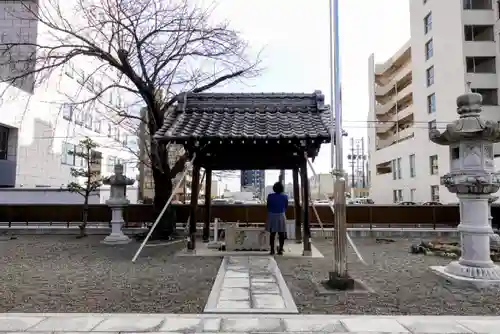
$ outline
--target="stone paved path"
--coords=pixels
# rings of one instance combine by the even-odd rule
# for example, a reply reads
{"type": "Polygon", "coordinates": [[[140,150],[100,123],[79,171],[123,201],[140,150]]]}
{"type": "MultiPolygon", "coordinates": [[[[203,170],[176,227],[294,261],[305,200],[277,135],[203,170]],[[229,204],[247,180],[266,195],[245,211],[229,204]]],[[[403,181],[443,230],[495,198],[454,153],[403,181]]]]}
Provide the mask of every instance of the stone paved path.
{"type": "Polygon", "coordinates": [[[226,256],[222,262],[215,282],[212,289],[206,306],[204,311],[207,313],[261,313],[265,314],[274,313],[298,313],[297,308],[282,276],[274,257],[268,256],[226,256]]]}
{"type": "Polygon", "coordinates": [[[210,314],[82,314],[75,313],[57,314],[31,314],[27,313],[17,314],[0,314],[0,333],[16,332],[31,333],[87,333],[151,332],[162,333],[298,333],[366,333],[377,334],[408,333],[438,333],[442,334],[459,333],[499,333],[500,323],[500,317],[402,316],[393,317],[383,316],[352,316],[330,315],[272,315],[250,314],[243,315],[229,314],[222,315],[210,314]]]}

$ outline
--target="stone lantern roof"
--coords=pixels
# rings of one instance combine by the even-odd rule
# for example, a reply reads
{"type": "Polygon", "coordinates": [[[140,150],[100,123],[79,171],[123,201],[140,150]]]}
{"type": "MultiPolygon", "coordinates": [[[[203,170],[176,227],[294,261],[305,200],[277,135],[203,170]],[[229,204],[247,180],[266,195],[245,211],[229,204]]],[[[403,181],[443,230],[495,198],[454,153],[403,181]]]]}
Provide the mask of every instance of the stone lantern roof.
{"type": "Polygon", "coordinates": [[[429,139],[433,142],[440,145],[448,145],[466,140],[484,140],[495,143],[500,141],[500,128],[498,123],[496,122],[483,119],[480,114],[482,110],[482,97],[479,93],[468,92],[458,97],[456,101],[457,107],[457,113],[459,118],[446,126],[446,129],[443,133],[436,129],[429,130],[429,139]]]}

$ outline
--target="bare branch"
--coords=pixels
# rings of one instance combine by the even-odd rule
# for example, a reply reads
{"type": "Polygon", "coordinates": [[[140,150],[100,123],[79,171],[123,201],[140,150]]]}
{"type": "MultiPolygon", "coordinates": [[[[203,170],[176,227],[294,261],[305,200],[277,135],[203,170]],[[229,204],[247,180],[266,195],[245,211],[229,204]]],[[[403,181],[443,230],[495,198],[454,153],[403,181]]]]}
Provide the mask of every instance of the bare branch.
{"type": "MultiPolygon", "coordinates": [[[[36,36],[24,36],[20,31],[19,36],[0,41],[0,77],[2,81],[18,86],[22,84],[32,89],[53,77],[57,70],[64,80],[71,80],[71,75],[64,72],[69,68],[78,68],[80,64],[92,64],[83,74],[74,77],[82,86],[76,95],[72,92],[60,93],[72,103],[78,105],[102,105],[106,111],[114,113],[116,117],[110,117],[122,126],[122,119],[128,119],[132,124],[145,123],[149,138],[147,148],[151,166],[157,171],[155,175],[165,174],[171,179],[183,168],[186,158],[182,157],[170,167],[165,147],[160,146],[151,138],[162,125],[164,116],[176,102],[176,96],[185,91],[202,92],[227,82],[255,76],[259,73],[259,59],[251,56],[247,44],[236,31],[232,30],[227,22],[214,23],[211,18],[212,10],[194,5],[191,0],[92,0],[76,0],[68,2],[57,0],[44,0],[44,7],[38,7],[37,2],[30,0],[18,0],[23,6],[23,17],[47,32],[46,38],[35,40],[36,36]],[[127,96],[127,107],[110,99],[117,92],[127,96]],[[130,106],[135,104],[145,107],[147,111],[146,115],[135,114],[130,106]]],[[[14,17],[18,12],[5,13],[14,17]]]]}

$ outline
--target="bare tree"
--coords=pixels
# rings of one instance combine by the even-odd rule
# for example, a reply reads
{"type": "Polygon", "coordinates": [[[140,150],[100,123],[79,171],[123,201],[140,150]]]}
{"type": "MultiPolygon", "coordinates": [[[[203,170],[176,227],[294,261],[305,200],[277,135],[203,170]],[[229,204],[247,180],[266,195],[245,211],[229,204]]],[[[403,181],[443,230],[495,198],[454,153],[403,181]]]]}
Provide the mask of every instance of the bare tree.
{"type": "Polygon", "coordinates": [[[86,228],[88,220],[89,202],[89,198],[92,193],[100,188],[102,181],[100,175],[102,173],[93,166],[99,165],[100,155],[94,150],[99,146],[91,139],[87,137],[81,141],[75,148],[74,152],[70,152],[78,159],[82,161],[79,168],[71,168],[71,175],[78,180],[68,184],[69,191],[80,194],[84,199],[82,218],[82,222],[79,226],[80,232],[79,238],[82,238],[86,236],[86,228]]]}
{"type": "MultiPolygon", "coordinates": [[[[172,191],[172,180],[184,167],[186,160],[185,155],[169,166],[166,148],[155,141],[152,136],[162,125],[165,114],[175,105],[178,94],[185,91],[198,92],[206,91],[231,80],[251,77],[257,74],[258,60],[249,55],[247,44],[236,31],[230,29],[228,22],[214,23],[211,17],[213,7],[206,9],[193,5],[194,1],[184,0],[165,1],[161,0],[45,0],[39,8],[34,0],[19,0],[28,16],[23,19],[36,20],[47,34],[43,39],[0,42],[3,59],[1,66],[17,70],[3,75],[2,81],[14,84],[27,79],[34,80],[34,86],[52,76],[54,72],[72,64],[91,60],[97,64],[93,72],[80,79],[82,85],[97,82],[102,76],[117,75],[104,87],[93,85],[92,96],[71,102],[78,104],[102,104],[115,111],[118,116],[146,124],[149,136],[149,145],[155,190],[154,206],[158,212],[162,209],[172,191]],[[140,103],[147,108],[147,117],[143,117],[126,109],[117,110],[103,99],[107,92],[117,89],[135,95],[140,103]]],[[[166,230],[160,226],[157,231],[166,230]]]]}

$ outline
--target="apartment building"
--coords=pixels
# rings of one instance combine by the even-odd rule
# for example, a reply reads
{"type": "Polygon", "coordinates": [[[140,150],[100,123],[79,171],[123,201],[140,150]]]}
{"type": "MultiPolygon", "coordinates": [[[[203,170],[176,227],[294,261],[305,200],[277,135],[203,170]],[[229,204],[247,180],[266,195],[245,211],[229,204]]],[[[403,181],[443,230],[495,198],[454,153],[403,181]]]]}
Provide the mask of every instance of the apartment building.
{"type": "Polygon", "coordinates": [[[428,138],[428,129],[436,127],[442,130],[447,123],[456,119],[456,98],[469,88],[483,96],[483,117],[500,122],[500,109],[498,105],[500,36],[500,2],[489,0],[410,0],[410,13],[411,37],[409,42],[384,64],[375,64],[373,55],[369,58],[370,94],[369,127],[370,195],[376,203],[389,203],[403,201],[413,201],[417,202],[438,201],[445,203],[457,202],[456,196],[440,185],[440,177],[449,171],[449,152],[447,148],[433,144],[428,138]]]}
{"type": "MultiPolygon", "coordinates": [[[[91,104],[74,104],[73,102],[86,100],[111,82],[117,74],[106,69],[106,73],[96,71],[99,65],[91,62],[90,58],[82,57],[54,70],[43,83],[36,83],[34,76],[10,86],[0,81],[0,89],[2,96],[0,103],[0,187],[61,187],[74,180],[70,173],[71,167],[83,167],[83,161],[72,154],[77,148],[79,141],[87,136],[93,139],[99,146],[94,154],[102,159],[98,162],[102,175],[112,175],[115,163],[123,163],[126,175],[136,178],[137,148],[137,139],[133,123],[117,116],[116,110],[126,110],[128,98],[122,91],[109,89],[91,104]]],[[[51,32],[34,18],[26,8],[18,1],[0,1],[0,39],[4,42],[44,43],[52,37],[51,32]]],[[[1,68],[1,78],[11,78],[14,71],[22,71],[29,68],[17,68],[17,64],[1,68]]]]}
{"type": "Polygon", "coordinates": [[[240,183],[241,191],[253,191],[256,196],[262,197],[265,192],[265,170],[241,170],[240,183]]]}

